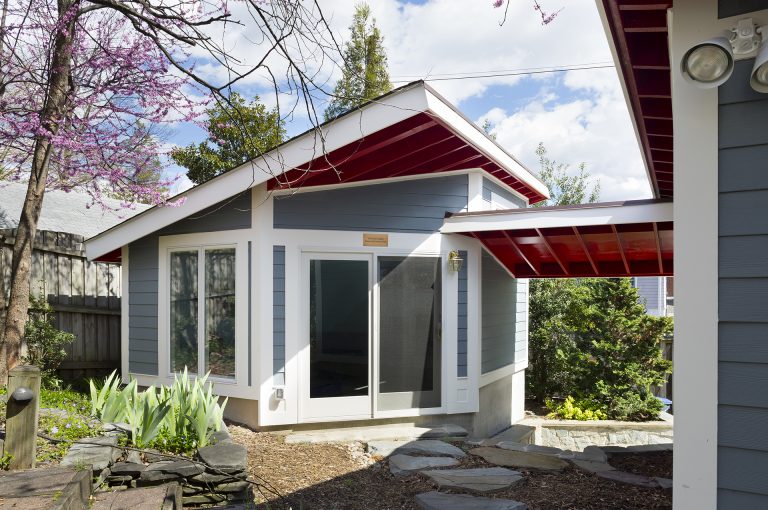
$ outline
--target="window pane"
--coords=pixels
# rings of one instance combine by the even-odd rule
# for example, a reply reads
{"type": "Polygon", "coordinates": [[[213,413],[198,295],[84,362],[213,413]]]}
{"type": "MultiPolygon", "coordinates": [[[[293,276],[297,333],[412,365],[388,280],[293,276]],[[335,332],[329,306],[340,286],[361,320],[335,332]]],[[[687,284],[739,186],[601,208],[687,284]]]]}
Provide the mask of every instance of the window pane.
{"type": "Polygon", "coordinates": [[[235,376],[235,248],[205,249],[205,338],[206,370],[215,376],[231,378],[235,376]]]}
{"type": "Polygon", "coordinates": [[[311,260],[310,265],[310,398],[321,398],[368,395],[369,317],[369,265],[367,261],[353,260],[311,260]]]}
{"type": "Polygon", "coordinates": [[[170,368],[172,372],[184,370],[185,365],[191,373],[197,373],[198,363],[198,251],[180,251],[172,252],[170,256],[170,341],[171,351],[170,368]]]}
{"type": "Polygon", "coordinates": [[[379,257],[380,334],[379,379],[379,410],[402,408],[435,407],[440,406],[440,362],[441,290],[440,259],[432,257],[379,257]],[[386,394],[401,393],[403,398],[385,398],[386,394]]]}

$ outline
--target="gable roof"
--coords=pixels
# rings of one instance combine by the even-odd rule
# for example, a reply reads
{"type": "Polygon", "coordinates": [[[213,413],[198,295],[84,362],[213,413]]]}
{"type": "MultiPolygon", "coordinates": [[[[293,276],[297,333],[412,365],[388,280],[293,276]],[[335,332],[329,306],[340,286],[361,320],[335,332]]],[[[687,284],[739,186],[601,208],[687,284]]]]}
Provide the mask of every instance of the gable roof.
{"type": "MultiPolygon", "coordinates": [[[[118,224],[148,207],[138,203],[133,211],[122,208],[120,200],[103,199],[107,206],[120,211],[119,213],[105,209],[94,203],[87,193],[72,191],[51,190],[46,192],[37,229],[42,230],[67,233],[91,237],[118,224]]],[[[14,229],[18,227],[19,218],[26,195],[27,184],[18,182],[0,182],[0,229],[14,229]]]]}
{"type": "Polygon", "coordinates": [[[239,193],[264,183],[271,189],[286,189],[437,173],[463,169],[480,168],[534,203],[549,198],[548,189],[530,171],[493,141],[479,128],[422,81],[418,81],[399,88],[335,119],[295,137],[258,158],[220,175],[177,196],[185,199],[182,205],[174,207],[154,207],[86,241],[88,258],[98,258],[151,233],[239,193]]]}

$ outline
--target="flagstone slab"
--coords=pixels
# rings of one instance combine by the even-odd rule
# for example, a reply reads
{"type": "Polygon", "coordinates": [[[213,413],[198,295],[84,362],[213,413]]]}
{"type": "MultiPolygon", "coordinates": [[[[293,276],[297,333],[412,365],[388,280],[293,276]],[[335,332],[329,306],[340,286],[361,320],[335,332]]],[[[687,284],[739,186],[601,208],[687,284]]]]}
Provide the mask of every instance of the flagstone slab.
{"type": "Polygon", "coordinates": [[[567,462],[554,456],[535,453],[513,451],[490,447],[481,447],[470,450],[471,454],[480,456],[489,462],[498,466],[505,466],[554,471],[561,471],[568,466],[567,462]]]}
{"type": "Polygon", "coordinates": [[[390,472],[397,476],[406,476],[412,472],[422,470],[427,468],[450,467],[458,465],[459,461],[451,457],[418,457],[401,454],[397,454],[389,457],[389,464],[390,472]]]}
{"type": "Polygon", "coordinates": [[[418,505],[424,510],[527,510],[527,505],[518,501],[506,499],[497,499],[459,494],[449,494],[434,491],[426,493],[418,494],[415,499],[418,505]]]}
{"type": "Polygon", "coordinates": [[[599,477],[633,485],[645,487],[656,488],[660,486],[659,482],[649,477],[621,471],[607,471],[596,473],[599,477]]]}
{"type": "Polygon", "coordinates": [[[586,460],[579,460],[577,459],[572,461],[578,467],[590,472],[595,473],[599,473],[609,471],[615,471],[616,469],[612,466],[606,462],[601,462],[586,460]]]}
{"type": "Polygon", "coordinates": [[[412,454],[421,455],[448,456],[456,458],[464,457],[466,455],[464,451],[459,448],[445,442],[438,440],[415,440],[411,441],[405,440],[384,440],[380,441],[370,441],[368,444],[368,452],[374,455],[379,455],[383,457],[388,457],[395,454],[412,454]]]}
{"type": "Polygon", "coordinates": [[[562,454],[563,450],[553,447],[542,446],[533,444],[525,444],[509,441],[503,441],[496,444],[496,447],[501,448],[506,450],[522,452],[537,453],[548,455],[555,455],[562,454]]]}
{"type": "Polygon", "coordinates": [[[500,467],[493,467],[491,468],[453,469],[437,470],[430,470],[422,471],[422,473],[430,478],[441,487],[450,487],[482,492],[486,492],[504,489],[509,487],[522,481],[523,477],[520,472],[500,467]]]}

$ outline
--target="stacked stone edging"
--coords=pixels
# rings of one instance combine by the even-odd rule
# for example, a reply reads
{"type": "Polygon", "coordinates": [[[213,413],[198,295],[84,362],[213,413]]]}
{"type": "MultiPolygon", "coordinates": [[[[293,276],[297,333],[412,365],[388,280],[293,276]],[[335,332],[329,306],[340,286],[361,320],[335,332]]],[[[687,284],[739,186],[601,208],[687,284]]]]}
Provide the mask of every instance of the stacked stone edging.
{"type": "Polygon", "coordinates": [[[117,446],[118,437],[126,432],[119,427],[108,427],[107,436],[81,439],[71,447],[61,464],[65,466],[92,465],[97,484],[104,483],[114,489],[144,487],[178,483],[182,488],[182,500],[184,505],[208,505],[220,503],[238,503],[251,501],[253,497],[251,485],[247,480],[247,453],[246,448],[231,441],[226,425],[222,425],[222,429],[214,435],[213,444],[196,450],[195,459],[183,459],[173,455],[166,455],[154,450],[141,451],[127,450],[117,446]]]}

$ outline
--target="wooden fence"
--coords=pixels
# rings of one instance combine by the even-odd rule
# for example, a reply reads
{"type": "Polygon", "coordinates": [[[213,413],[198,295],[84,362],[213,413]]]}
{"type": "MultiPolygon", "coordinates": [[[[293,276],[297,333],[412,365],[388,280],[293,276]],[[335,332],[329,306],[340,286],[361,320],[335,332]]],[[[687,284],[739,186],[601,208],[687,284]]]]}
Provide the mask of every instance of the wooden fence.
{"type": "MultiPolygon", "coordinates": [[[[42,285],[48,301],[56,312],[57,328],[75,334],[75,340],[67,349],[68,355],[61,367],[61,376],[68,380],[78,380],[84,377],[102,375],[120,367],[120,265],[86,261],[82,236],[57,232],[43,231],[37,233],[33,253],[31,287],[33,293],[39,293],[42,285]]],[[[0,230],[0,315],[0,324],[3,324],[9,288],[14,230],[0,230]]]]}

